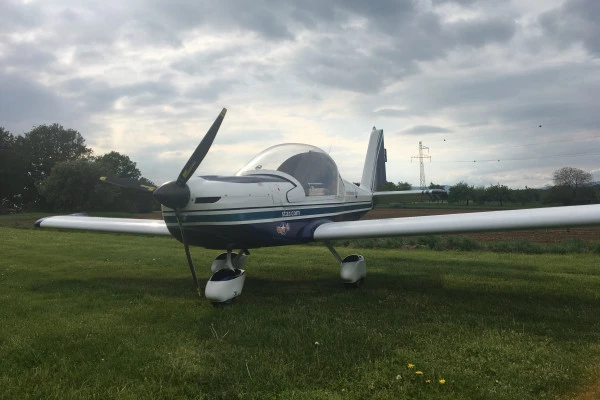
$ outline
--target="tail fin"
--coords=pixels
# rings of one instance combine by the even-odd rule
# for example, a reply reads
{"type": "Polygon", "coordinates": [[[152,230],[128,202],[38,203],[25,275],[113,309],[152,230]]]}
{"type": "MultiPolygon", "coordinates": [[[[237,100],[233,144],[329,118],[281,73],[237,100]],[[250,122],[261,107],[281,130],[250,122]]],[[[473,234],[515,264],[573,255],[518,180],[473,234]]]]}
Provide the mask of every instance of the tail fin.
{"type": "Polygon", "coordinates": [[[386,182],[386,170],[385,163],[387,159],[386,151],[384,145],[383,130],[378,130],[374,127],[371,133],[360,186],[362,188],[369,191],[374,192],[386,182]]]}

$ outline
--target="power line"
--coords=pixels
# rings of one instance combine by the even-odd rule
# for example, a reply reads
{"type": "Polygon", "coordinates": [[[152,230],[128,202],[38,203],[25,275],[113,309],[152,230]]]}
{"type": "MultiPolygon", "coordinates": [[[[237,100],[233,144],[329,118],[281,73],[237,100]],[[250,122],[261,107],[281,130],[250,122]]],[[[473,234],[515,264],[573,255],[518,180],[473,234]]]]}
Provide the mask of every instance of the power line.
{"type": "Polygon", "coordinates": [[[473,148],[469,148],[469,150],[490,150],[506,148],[512,148],[532,146],[537,146],[545,144],[561,143],[568,142],[584,141],[591,140],[598,138],[600,138],[600,134],[596,136],[594,136],[587,138],[573,138],[563,139],[551,141],[546,141],[516,145],[501,146],[483,147],[473,148]]]}
{"type": "Polygon", "coordinates": [[[436,160],[436,162],[443,163],[466,163],[489,162],[514,161],[538,160],[542,159],[555,158],[580,157],[595,156],[600,156],[600,153],[573,153],[571,154],[558,154],[535,157],[528,156],[526,157],[509,158],[495,159],[466,160],[436,160]]]}

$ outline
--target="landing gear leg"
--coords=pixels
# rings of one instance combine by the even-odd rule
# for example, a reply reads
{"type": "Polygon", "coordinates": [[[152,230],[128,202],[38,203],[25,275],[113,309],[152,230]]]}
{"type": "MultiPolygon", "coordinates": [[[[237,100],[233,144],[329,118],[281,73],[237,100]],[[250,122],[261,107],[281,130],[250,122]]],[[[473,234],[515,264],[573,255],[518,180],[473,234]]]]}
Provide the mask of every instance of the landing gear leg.
{"type": "Polygon", "coordinates": [[[226,268],[231,270],[243,268],[247,261],[247,258],[250,253],[247,249],[242,249],[237,253],[233,253],[230,248],[226,253],[222,253],[215,258],[211,266],[211,272],[214,273],[222,269],[226,268]]]}
{"type": "Polygon", "coordinates": [[[342,259],[329,241],[324,243],[333,255],[340,263],[340,275],[343,283],[349,286],[358,287],[364,285],[364,280],[366,276],[366,262],[363,256],[355,254],[347,256],[342,259]]]}

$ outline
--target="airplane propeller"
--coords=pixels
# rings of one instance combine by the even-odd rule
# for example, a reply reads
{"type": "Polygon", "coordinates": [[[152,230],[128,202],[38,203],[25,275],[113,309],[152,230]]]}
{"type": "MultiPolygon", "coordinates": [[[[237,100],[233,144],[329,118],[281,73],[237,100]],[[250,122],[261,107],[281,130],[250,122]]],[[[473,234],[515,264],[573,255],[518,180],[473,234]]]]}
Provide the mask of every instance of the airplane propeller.
{"type": "Polygon", "coordinates": [[[198,293],[200,295],[200,287],[195,270],[189,249],[189,239],[183,227],[180,211],[188,204],[191,195],[189,187],[187,183],[207,154],[215,138],[227,111],[226,108],[223,108],[183,168],[180,173],[176,181],[169,181],[157,188],[149,185],[145,185],[134,179],[129,178],[109,177],[100,177],[102,181],[119,186],[144,192],[152,193],[157,201],[161,204],[174,210],[180,231],[189,267],[197,287],[198,293]]]}
{"type": "Polygon", "coordinates": [[[194,267],[189,248],[189,240],[182,223],[182,219],[180,213],[181,209],[187,205],[190,199],[190,190],[187,183],[207,154],[214,140],[226,113],[226,108],[223,108],[221,112],[207,132],[181,171],[176,181],[170,181],[164,184],[153,191],[153,195],[158,202],[165,206],[173,209],[178,223],[186,256],[191,273],[197,287],[198,294],[201,295],[201,290],[194,267]]]}

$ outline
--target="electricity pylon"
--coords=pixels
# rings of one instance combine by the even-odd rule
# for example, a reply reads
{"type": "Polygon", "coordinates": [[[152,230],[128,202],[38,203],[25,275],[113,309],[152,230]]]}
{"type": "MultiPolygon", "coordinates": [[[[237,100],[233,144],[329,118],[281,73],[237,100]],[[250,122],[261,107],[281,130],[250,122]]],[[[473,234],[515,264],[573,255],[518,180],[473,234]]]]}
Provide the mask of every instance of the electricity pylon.
{"type": "Polygon", "coordinates": [[[420,189],[423,190],[427,189],[426,181],[425,177],[424,164],[423,160],[426,158],[429,158],[431,162],[431,156],[429,155],[425,155],[423,154],[423,150],[427,150],[427,153],[429,153],[429,147],[425,146],[423,146],[421,141],[419,141],[419,154],[420,155],[411,157],[411,163],[413,158],[418,158],[420,163],[420,189]]]}

